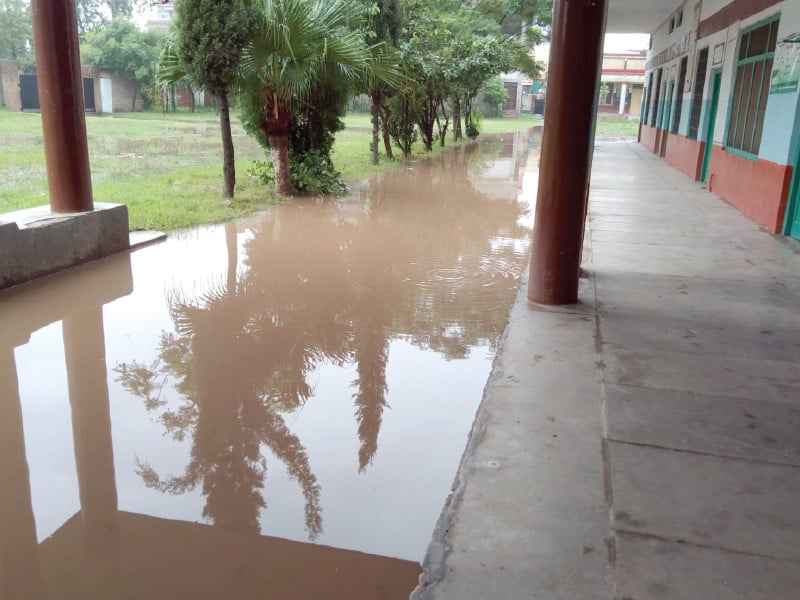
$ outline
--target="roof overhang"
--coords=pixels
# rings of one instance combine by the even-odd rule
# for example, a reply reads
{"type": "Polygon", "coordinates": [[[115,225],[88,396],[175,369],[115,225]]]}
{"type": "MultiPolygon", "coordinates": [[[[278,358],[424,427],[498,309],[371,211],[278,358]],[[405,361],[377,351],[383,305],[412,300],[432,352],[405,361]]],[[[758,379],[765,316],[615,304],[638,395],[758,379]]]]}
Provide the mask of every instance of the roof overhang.
{"type": "Polygon", "coordinates": [[[684,3],[684,0],[609,0],[607,29],[607,33],[652,33],[663,23],[668,19],[670,14],[684,3]]]}

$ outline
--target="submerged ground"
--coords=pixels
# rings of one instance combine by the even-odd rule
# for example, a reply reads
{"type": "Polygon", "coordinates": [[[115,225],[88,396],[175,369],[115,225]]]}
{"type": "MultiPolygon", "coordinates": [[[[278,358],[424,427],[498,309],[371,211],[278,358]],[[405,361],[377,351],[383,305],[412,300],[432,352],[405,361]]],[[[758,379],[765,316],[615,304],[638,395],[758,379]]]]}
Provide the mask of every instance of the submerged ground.
{"type": "Polygon", "coordinates": [[[4,570],[3,590],[49,598],[128,597],[252,597],[261,589],[290,590],[293,598],[406,598],[413,588],[434,526],[447,497],[527,260],[528,208],[519,200],[530,134],[518,133],[455,149],[433,159],[373,178],[345,199],[302,199],[273,207],[247,220],[183,231],[158,245],[107,259],[0,294],[1,439],[0,552],[15,568],[4,570]]]}

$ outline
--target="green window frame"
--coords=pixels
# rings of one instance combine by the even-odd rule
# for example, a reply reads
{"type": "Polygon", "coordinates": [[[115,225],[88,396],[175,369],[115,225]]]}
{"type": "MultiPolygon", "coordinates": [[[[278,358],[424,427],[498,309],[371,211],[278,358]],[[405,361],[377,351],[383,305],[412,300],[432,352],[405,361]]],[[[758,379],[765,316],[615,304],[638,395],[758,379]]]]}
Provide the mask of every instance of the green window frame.
{"type": "Polygon", "coordinates": [[[758,24],[744,31],[740,37],[739,50],[726,139],[726,149],[753,158],[757,157],[760,147],[778,32],[779,15],[764,23],[758,24]]]}

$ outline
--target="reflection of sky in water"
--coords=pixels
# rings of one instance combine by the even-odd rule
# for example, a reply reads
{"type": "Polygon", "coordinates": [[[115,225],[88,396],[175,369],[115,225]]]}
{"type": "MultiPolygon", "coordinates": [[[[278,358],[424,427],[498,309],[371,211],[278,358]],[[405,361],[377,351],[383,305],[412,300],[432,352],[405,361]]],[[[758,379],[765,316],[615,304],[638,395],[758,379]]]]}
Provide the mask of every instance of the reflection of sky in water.
{"type": "MultiPolygon", "coordinates": [[[[354,229],[336,246],[344,252],[361,242],[367,250],[386,254],[358,259],[343,274],[361,266],[368,274],[373,263],[388,265],[387,282],[406,280],[417,292],[392,291],[384,297],[393,320],[382,325],[387,334],[386,395],[374,457],[359,473],[359,433],[355,410],[357,364],[352,356],[340,364],[327,359],[315,362],[304,374],[313,394],[295,410],[280,412],[289,430],[301,442],[320,491],[322,531],[316,543],[420,561],[453,480],[492,363],[494,338],[502,331],[526,257],[528,232],[517,224],[522,212],[515,204],[520,181],[503,181],[517,191],[506,202],[475,193],[470,183],[455,176],[441,215],[434,200],[410,208],[422,213],[406,221],[401,207],[385,208],[419,193],[397,178],[384,180],[382,188],[369,191],[369,218],[379,221],[387,246],[359,232],[370,226],[359,198],[340,201],[338,212],[308,200],[306,207],[277,207],[267,217],[238,224],[236,272],[245,282],[259,252],[269,252],[298,235],[299,245],[311,252],[324,252],[345,222],[354,229]],[[310,240],[300,238],[315,218],[327,222],[318,232],[309,230],[310,240]],[[464,223],[458,222],[458,195],[474,195],[464,202],[464,223]],[[396,233],[416,227],[426,229],[419,238],[396,233]],[[437,227],[448,228],[448,237],[439,244],[434,235],[437,227]],[[463,337],[469,341],[464,352],[456,341],[463,337]],[[469,213],[485,205],[486,215],[469,213]],[[427,231],[425,221],[441,221],[427,231]],[[495,227],[485,227],[481,220],[493,220],[495,227]],[[483,246],[486,255],[470,254],[483,246]]],[[[189,301],[211,289],[225,287],[228,260],[225,226],[202,228],[173,236],[167,242],[132,253],[133,293],[108,304],[103,308],[116,483],[120,510],[179,520],[205,522],[203,484],[181,494],[169,494],[146,487],[136,469],[137,460],[150,464],[162,478],[182,474],[192,455],[192,433],[179,442],[166,433],[158,415],[183,403],[174,375],[166,378],[161,397],[167,405],[152,413],[119,383],[114,367],[125,364],[155,365],[162,332],[176,332],[167,304],[175,288],[189,301]]],[[[52,535],[66,520],[80,510],[60,322],[35,332],[28,343],[15,349],[31,480],[32,498],[39,540],[52,535]]],[[[267,473],[261,492],[267,508],[257,511],[262,534],[307,541],[302,489],[282,462],[262,444],[267,473]]],[[[248,292],[268,304],[275,293],[269,275],[248,292]]],[[[312,266],[327,259],[289,254],[287,260],[303,259],[312,279],[318,274],[312,266]]],[[[472,175],[475,190],[494,183],[472,175]]],[[[484,165],[482,173],[497,178],[498,170],[484,165]]],[[[340,293],[334,276],[330,293],[340,293]]],[[[436,194],[446,193],[448,186],[438,186],[436,194]]],[[[327,298],[312,298],[324,307],[327,298]]],[[[268,260],[258,269],[270,271],[268,260]]]]}

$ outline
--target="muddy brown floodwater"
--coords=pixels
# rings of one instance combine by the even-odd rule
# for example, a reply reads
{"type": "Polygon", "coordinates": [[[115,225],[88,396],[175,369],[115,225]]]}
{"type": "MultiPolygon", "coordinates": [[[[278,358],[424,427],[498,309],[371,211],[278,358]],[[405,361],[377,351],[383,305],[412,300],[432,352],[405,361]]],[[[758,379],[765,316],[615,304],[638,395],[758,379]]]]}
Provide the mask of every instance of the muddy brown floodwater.
{"type": "Polygon", "coordinates": [[[529,138],[522,132],[449,151],[441,157],[371,180],[347,199],[303,199],[277,206],[250,220],[176,233],[164,243],[110,258],[0,294],[0,597],[11,599],[209,598],[353,599],[405,599],[414,587],[431,533],[448,494],[528,256],[528,209],[521,194],[529,138]]]}

